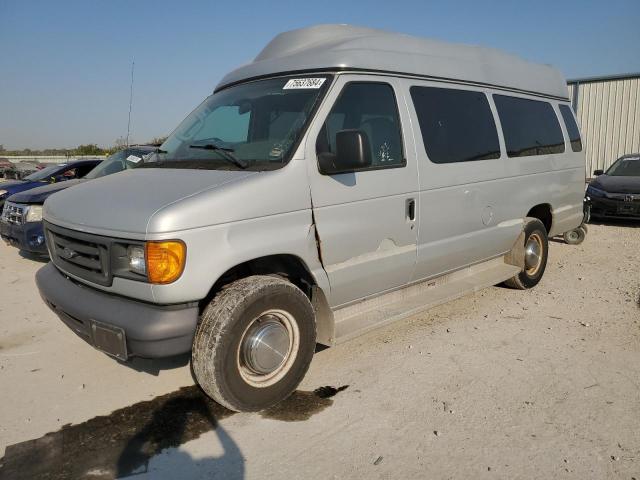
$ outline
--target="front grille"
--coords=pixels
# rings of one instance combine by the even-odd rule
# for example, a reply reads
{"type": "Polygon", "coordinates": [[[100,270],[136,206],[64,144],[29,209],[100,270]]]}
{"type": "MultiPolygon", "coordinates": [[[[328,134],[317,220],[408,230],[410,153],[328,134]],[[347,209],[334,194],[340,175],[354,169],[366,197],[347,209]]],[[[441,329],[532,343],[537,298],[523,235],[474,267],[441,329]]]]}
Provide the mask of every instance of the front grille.
{"type": "Polygon", "coordinates": [[[2,214],[2,221],[13,224],[20,225],[25,224],[28,207],[29,206],[25,205],[16,204],[11,202],[6,202],[3,209],[2,214]]]}
{"type": "Polygon", "coordinates": [[[52,262],[63,271],[99,285],[110,286],[112,282],[109,247],[110,243],[107,238],[96,235],[73,231],[45,223],[46,238],[52,262]]]}
{"type": "Polygon", "coordinates": [[[640,203],[640,194],[617,193],[608,193],[607,196],[608,199],[626,202],[631,203],[640,203]]]}

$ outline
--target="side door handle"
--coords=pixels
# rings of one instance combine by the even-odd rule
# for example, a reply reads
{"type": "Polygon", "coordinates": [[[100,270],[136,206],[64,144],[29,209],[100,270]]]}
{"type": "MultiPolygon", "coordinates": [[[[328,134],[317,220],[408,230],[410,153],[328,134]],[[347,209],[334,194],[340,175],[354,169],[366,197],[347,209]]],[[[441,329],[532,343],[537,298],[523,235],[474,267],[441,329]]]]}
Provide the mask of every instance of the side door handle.
{"type": "Polygon", "coordinates": [[[415,221],[416,215],[416,208],[415,199],[411,198],[406,200],[406,216],[408,221],[415,221]]]}

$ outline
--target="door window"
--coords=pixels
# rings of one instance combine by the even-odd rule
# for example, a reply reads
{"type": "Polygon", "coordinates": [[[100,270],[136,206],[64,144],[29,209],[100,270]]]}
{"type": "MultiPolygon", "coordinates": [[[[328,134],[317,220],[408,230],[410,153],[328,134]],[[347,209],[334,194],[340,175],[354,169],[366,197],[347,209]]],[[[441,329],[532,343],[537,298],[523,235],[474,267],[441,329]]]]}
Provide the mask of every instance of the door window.
{"type": "Polygon", "coordinates": [[[403,153],[400,121],[395,96],[393,89],[389,84],[368,82],[352,82],[345,86],[324,123],[317,140],[316,149],[318,155],[336,156],[336,136],[339,131],[346,130],[358,130],[364,133],[368,141],[372,162],[371,166],[364,170],[401,167],[406,164],[403,153]]]}

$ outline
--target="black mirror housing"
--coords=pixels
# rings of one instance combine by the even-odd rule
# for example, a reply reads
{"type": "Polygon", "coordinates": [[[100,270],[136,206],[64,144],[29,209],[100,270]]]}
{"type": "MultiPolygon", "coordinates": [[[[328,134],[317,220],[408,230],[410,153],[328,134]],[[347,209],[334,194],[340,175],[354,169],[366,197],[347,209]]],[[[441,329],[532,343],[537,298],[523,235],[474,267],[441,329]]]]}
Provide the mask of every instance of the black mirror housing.
{"type": "Polygon", "coordinates": [[[604,170],[600,169],[596,169],[595,171],[594,169],[593,175],[595,176],[599,176],[603,174],[604,174],[604,170]]]}
{"type": "Polygon", "coordinates": [[[318,157],[319,168],[321,173],[327,175],[357,171],[370,167],[372,163],[369,142],[366,133],[360,130],[352,129],[337,131],[336,138],[336,154],[326,153],[320,154],[318,157]]]}

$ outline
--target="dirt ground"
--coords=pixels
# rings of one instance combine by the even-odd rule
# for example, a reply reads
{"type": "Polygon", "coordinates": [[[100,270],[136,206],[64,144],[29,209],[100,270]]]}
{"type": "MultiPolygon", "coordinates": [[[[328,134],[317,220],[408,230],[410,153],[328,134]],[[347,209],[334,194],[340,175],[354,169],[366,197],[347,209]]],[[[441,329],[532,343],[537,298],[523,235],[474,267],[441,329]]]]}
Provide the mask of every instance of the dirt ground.
{"type": "Polygon", "coordinates": [[[34,273],[44,264],[20,256],[16,250],[0,244],[0,456],[7,446],[0,468],[0,478],[31,477],[35,465],[52,475],[47,465],[55,464],[60,477],[106,478],[136,474],[135,478],[493,478],[640,479],[640,227],[629,225],[591,225],[586,241],[578,247],[552,241],[547,272],[537,288],[525,292],[492,287],[317,354],[299,392],[281,406],[263,414],[233,414],[206,401],[193,385],[186,358],[162,362],[138,361],[130,365],[119,364],[76,338],[44,305],[35,290],[34,273]]]}

